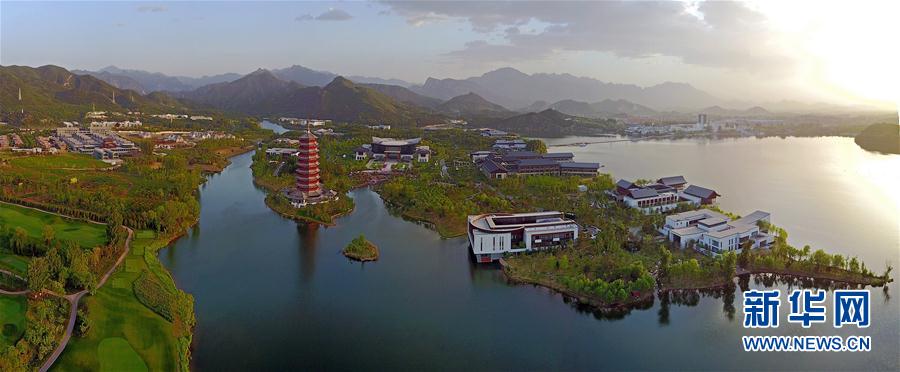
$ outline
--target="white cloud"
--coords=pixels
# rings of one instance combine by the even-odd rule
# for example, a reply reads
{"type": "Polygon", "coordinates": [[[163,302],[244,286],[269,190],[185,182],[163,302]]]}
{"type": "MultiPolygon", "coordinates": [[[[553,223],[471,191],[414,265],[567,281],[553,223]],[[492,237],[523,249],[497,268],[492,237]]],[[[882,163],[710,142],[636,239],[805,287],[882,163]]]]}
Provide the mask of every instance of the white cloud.
{"type": "Polygon", "coordinates": [[[777,42],[777,33],[770,29],[766,17],[742,3],[708,1],[695,4],[676,2],[461,2],[444,1],[423,2],[389,1],[392,12],[406,18],[409,23],[417,25],[451,19],[465,19],[475,31],[488,37],[501,30],[504,42],[496,43],[479,40],[467,43],[464,48],[446,53],[447,57],[486,63],[523,59],[534,60],[546,59],[562,51],[581,51],[606,52],[623,58],[674,57],[690,65],[739,69],[751,72],[784,73],[791,70],[794,62],[790,53],[777,42]],[[545,26],[535,32],[515,32],[523,26],[537,23],[545,26]]]}
{"type": "Polygon", "coordinates": [[[161,6],[145,5],[143,6],[139,6],[137,9],[138,12],[148,12],[153,13],[164,12],[168,10],[169,9],[165,6],[161,6]]]}

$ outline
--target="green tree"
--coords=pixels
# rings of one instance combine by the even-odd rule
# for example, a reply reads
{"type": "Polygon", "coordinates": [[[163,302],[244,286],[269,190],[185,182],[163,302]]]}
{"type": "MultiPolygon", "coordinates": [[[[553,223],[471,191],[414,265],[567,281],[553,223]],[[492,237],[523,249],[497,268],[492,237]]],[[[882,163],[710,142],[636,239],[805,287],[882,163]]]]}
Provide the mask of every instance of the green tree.
{"type": "Polygon", "coordinates": [[[51,280],[51,276],[50,265],[46,257],[38,257],[31,260],[28,270],[28,287],[33,292],[39,292],[48,286],[51,280]]]}

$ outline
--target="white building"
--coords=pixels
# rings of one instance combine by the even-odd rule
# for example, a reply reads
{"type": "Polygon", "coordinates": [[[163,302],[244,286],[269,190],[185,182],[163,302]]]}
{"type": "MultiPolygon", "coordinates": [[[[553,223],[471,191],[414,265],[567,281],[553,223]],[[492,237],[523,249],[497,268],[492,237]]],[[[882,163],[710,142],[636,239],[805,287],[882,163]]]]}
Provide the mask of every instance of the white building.
{"type": "Polygon", "coordinates": [[[671,215],[666,217],[666,222],[660,232],[681,248],[686,248],[692,241],[697,249],[715,255],[728,251],[740,251],[745,243],[749,241],[752,248],[768,247],[774,240],[774,236],[762,230],[758,221],[769,222],[770,214],[762,211],[756,211],[742,218],[732,220],[723,214],[706,209],[701,209],[671,215]]]}
{"type": "Polygon", "coordinates": [[[472,215],[468,216],[468,235],[471,248],[478,262],[491,262],[501,258],[505,253],[514,253],[545,249],[562,245],[577,239],[579,228],[575,221],[567,218],[562,212],[548,212],[525,213],[511,214],[492,214],[472,215]]]}

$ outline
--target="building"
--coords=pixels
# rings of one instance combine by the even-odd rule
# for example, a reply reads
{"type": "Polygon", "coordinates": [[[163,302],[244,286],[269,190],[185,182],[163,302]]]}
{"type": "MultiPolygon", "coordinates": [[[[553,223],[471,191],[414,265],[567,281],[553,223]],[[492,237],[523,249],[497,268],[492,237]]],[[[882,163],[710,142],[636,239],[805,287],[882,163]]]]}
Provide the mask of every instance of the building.
{"type": "Polygon", "coordinates": [[[520,139],[513,139],[509,140],[505,139],[499,139],[495,141],[492,147],[495,150],[516,150],[518,151],[527,149],[527,144],[524,140],[520,139]]]}
{"type": "Polygon", "coordinates": [[[294,148],[269,148],[265,150],[267,157],[272,158],[279,158],[292,157],[290,156],[296,157],[299,155],[300,151],[294,148]]]}
{"type": "Polygon", "coordinates": [[[404,139],[400,140],[391,138],[372,137],[371,150],[373,158],[381,160],[411,160],[415,152],[416,146],[421,142],[421,138],[404,139]]]}
{"type": "MultiPolygon", "coordinates": [[[[540,154],[530,151],[513,151],[502,154],[492,153],[484,156],[478,155],[481,171],[489,178],[504,178],[508,175],[518,175],[522,176],[537,175],[565,175],[594,176],[599,173],[600,163],[573,162],[574,155],[570,153],[552,153],[540,154]]],[[[473,160],[477,157],[472,154],[473,160]]]]}
{"type": "Polygon", "coordinates": [[[379,124],[375,125],[369,125],[365,126],[369,129],[376,130],[391,130],[391,125],[379,124]]]}
{"type": "Polygon", "coordinates": [[[473,162],[477,162],[481,160],[483,160],[494,154],[492,151],[488,151],[484,150],[482,151],[476,151],[469,154],[472,161],[473,162]]]}
{"type": "Polygon", "coordinates": [[[678,194],[681,198],[690,202],[695,205],[706,205],[715,203],[717,197],[721,196],[713,190],[694,185],[691,185],[678,194]]]}
{"type": "Polygon", "coordinates": [[[480,168],[482,172],[487,178],[492,179],[504,179],[509,175],[509,171],[507,169],[490,158],[482,160],[480,168]]]}
{"type": "Polygon", "coordinates": [[[733,220],[722,214],[708,209],[701,209],[671,215],[666,217],[665,224],[659,231],[670,241],[682,248],[692,245],[702,252],[715,255],[729,251],[738,251],[747,246],[754,248],[769,247],[774,241],[774,236],[763,230],[768,222],[771,214],[761,211],[756,211],[744,217],[733,220]]]}
{"type": "Polygon", "coordinates": [[[488,128],[484,128],[480,129],[480,134],[485,137],[504,137],[509,136],[509,133],[501,130],[499,130],[488,128]]]}
{"type": "Polygon", "coordinates": [[[568,218],[561,212],[537,212],[532,213],[506,214],[502,213],[492,214],[472,215],[468,216],[468,234],[470,245],[477,261],[485,263],[494,261],[501,258],[503,254],[523,252],[550,248],[560,246],[577,239],[579,228],[575,221],[568,218]]]}
{"type": "Polygon", "coordinates": [[[683,176],[671,176],[669,177],[664,177],[657,180],[656,182],[660,184],[674,188],[677,191],[682,191],[687,184],[687,182],[683,176]]]}
{"type": "Polygon", "coordinates": [[[616,184],[616,188],[615,192],[618,199],[631,208],[635,208],[646,214],[664,212],[672,210],[676,208],[680,199],[675,188],[658,183],[640,186],[624,179],[620,179],[616,184]]]}
{"type": "Polygon", "coordinates": [[[386,160],[409,161],[415,159],[420,162],[429,162],[432,152],[429,146],[419,145],[421,138],[403,139],[372,137],[372,143],[357,149],[354,155],[357,160],[362,160],[369,156],[377,160],[386,160]]]}
{"type": "Polygon", "coordinates": [[[325,189],[321,183],[319,168],[319,161],[317,138],[307,128],[307,132],[301,136],[297,156],[296,183],[295,187],[286,190],[285,195],[291,202],[293,206],[297,208],[329,201],[336,197],[336,191],[325,189]]]}
{"type": "Polygon", "coordinates": [[[416,158],[418,162],[426,162],[426,163],[430,161],[430,157],[432,153],[429,146],[420,146],[416,148],[416,158]]]}

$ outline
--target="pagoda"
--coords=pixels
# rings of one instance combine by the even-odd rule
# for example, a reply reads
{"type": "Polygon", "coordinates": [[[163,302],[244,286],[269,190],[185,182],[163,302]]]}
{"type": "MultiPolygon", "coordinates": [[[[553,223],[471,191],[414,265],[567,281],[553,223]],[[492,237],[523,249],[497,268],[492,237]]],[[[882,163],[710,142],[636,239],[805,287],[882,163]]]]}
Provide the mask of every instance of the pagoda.
{"type": "Polygon", "coordinates": [[[294,188],[286,190],[286,195],[295,207],[301,207],[311,204],[315,204],[328,201],[334,198],[336,194],[334,191],[325,189],[321,183],[319,168],[319,155],[317,137],[309,131],[309,126],[306,132],[299,139],[299,148],[296,172],[296,184],[294,188]]]}

